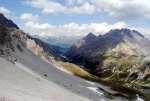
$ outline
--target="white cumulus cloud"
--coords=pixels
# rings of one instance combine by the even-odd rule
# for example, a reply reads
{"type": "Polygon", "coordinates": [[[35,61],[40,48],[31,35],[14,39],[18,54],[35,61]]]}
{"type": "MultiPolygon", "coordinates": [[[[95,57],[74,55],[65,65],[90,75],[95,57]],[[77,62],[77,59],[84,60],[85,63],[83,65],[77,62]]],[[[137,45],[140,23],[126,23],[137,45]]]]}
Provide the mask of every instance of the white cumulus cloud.
{"type": "Polygon", "coordinates": [[[4,7],[0,7],[0,13],[4,14],[6,17],[9,17],[12,12],[4,7]]]}
{"type": "Polygon", "coordinates": [[[31,33],[33,35],[37,34],[43,36],[43,35],[48,36],[52,36],[50,35],[57,36],[84,36],[88,34],[90,32],[91,32],[96,35],[103,34],[107,33],[109,30],[118,28],[119,29],[128,27],[128,25],[124,22],[120,22],[113,24],[109,24],[105,22],[101,23],[96,23],[84,24],[80,25],[76,23],[73,22],[73,23],[63,25],[59,26],[55,26],[47,23],[43,24],[40,24],[36,22],[30,21],[25,23],[25,26],[31,33]]]}
{"type": "Polygon", "coordinates": [[[6,16],[8,18],[12,19],[16,19],[18,17],[14,16],[14,12],[13,12],[8,9],[4,7],[0,7],[0,13],[4,14],[4,16],[6,16]]]}
{"type": "Polygon", "coordinates": [[[120,21],[129,20],[141,19],[146,18],[150,18],[150,8],[149,3],[150,5],[150,0],[64,0],[67,2],[63,5],[58,2],[54,2],[54,0],[26,0],[25,3],[27,5],[37,8],[42,9],[42,13],[48,14],[52,13],[56,14],[54,13],[74,14],[92,14],[96,12],[100,14],[100,16],[103,16],[101,12],[106,12],[108,17],[111,18],[116,19],[120,21]]]}
{"type": "Polygon", "coordinates": [[[1,13],[6,17],[10,19],[17,19],[17,16],[16,18],[15,13],[8,9],[4,7],[0,7],[0,13],[1,13]]]}
{"type": "Polygon", "coordinates": [[[77,5],[79,5],[87,2],[87,0],[66,0],[66,4],[70,6],[77,5]]]}
{"type": "Polygon", "coordinates": [[[95,12],[95,6],[93,5],[88,4],[90,3],[84,3],[84,4],[78,7],[78,6],[67,8],[69,9],[65,12],[69,14],[71,13],[82,14],[86,13],[84,14],[91,14],[95,12]]]}
{"type": "Polygon", "coordinates": [[[88,0],[94,5],[95,5],[96,8],[108,13],[108,17],[113,18],[120,20],[131,20],[143,18],[150,18],[150,8],[149,3],[150,5],[150,0],[88,0]]]}
{"type": "MultiPolygon", "coordinates": [[[[42,13],[46,14],[53,13],[53,14],[57,13],[72,14],[81,14],[85,13],[87,14],[91,14],[95,12],[95,8],[93,4],[92,6],[91,4],[87,2],[83,4],[76,6],[68,6],[70,5],[75,2],[73,1],[69,1],[69,5],[63,5],[57,2],[56,2],[49,0],[26,0],[25,3],[26,4],[33,7],[42,9],[42,13]]],[[[82,1],[83,0],[79,1],[81,0],[78,0],[78,3],[82,3],[82,1]]]]}
{"type": "Polygon", "coordinates": [[[43,24],[38,24],[36,21],[36,23],[32,21],[27,22],[25,23],[25,27],[35,30],[49,30],[55,27],[56,26],[53,26],[47,23],[43,24]]]}
{"type": "Polygon", "coordinates": [[[21,15],[20,19],[27,21],[38,21],[39,20],[39,16],[38,15],[28,14],[30,13],[25,13],[21,15]]]}
{"type": "Polygon", "coordinates": [[[132,30],[136,30],[139,31],[139,32],[147,37],[150,37],[150,28],[135,27],[131,27],[129,26],[124,22],[118,22],[113,24],[109,24],[105,22],[99,23],[82,24],[80,25],[74,22],[68,24],[56,26],[52,25],[48,23],[46,23],[40,24],[39,22],[29,21],[25,23],[26,31],[27,31],[32,35],[39,35],[43,37],[54,36],[62,36],[71,37],[75,36],[82,37],[86,36],[89,32],[91,32],[96,35],[100,35],[101,33],[101,35],[105,34],[112,29],[117,29],[128,28],[132,30]]]}

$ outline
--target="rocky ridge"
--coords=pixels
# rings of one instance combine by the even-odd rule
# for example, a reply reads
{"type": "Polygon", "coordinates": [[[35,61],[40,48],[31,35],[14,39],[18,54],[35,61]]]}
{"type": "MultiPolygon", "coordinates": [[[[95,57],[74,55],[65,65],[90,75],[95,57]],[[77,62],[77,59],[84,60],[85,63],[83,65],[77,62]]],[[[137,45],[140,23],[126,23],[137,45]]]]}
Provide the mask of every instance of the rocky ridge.
{"type": "Polygon", "coordinates": [[[131,83],[131,81],[139,82],[143,82],[146,84],[150,85],[148,82],[150,81],[150,64],[149,66],[150,61],[148,61],[150,56],[150,41],[143,36],[143,35],[138,32],[134,30],[127,29],[123,29],[119,30],[120,29],[116,29],[110,31],[104,35],[100,35],[96,37],[96,36],[91,33],[86,36],[86,37],[74,44],[66,54],[70,62],[71,62],[83,65],[84,69],[95,75],[96,75],[106,80],[109,80],[115,82],[130,83],[131,83]]]}
{"type": "Polygon", "coordinates": [[[19,27],[10,20],[6,18],[3,14],[0,13],[0,23],[4,25],[3,26],[10,28],[14,28],[19,29],[19,27]]]}
{"type": "Polygon", "coordinates": [[[32,37],[28,35],[20,29],[19,28],[19,27],[10,20],[9,20],[1,14],[0,15],[0,56],[5,58],[13,63],[17,60],[12,58],[10,53],[16,51],[16,49],[20,51],[21,52],[23,52],[24,48],[26,48],[33,52],[36,56],[37,55],[42,58],[51,62],[55,61],[54,60],[54,59],[59,60],[63,60],[63,58],[55,53],[51,47],[53,46],[40,40],[32,37]]]}

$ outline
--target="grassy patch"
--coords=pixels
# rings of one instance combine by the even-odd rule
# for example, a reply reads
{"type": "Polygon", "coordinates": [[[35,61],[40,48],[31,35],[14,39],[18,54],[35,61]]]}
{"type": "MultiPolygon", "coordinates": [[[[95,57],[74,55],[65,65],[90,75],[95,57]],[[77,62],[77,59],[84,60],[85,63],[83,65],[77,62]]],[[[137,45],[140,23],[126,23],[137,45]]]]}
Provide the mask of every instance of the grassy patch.
{"type": "MultiPolygon", "coordinates": [[[[112,53],[114,54],[104,54],[105,58],[106,57],[104,61],[103,62],[103,66],[102,77],[104,78],[98,78],[92,75],[86,71],[82,69],[76,65],[70,63],[66,63],[58,61],[57,62],[58,64],[75,75],[87,80],[99,83],[102,85],[104,85],[110,87],[113,91],[117,91],[119,93],[111,94],[110,92],[106,91],[103,90],[103,93],[104,91],[106,97],[113,100],[113,98],[118,97],[119,97],[130,100],[136,99],[137,96],[135,95],[137,94],[141,97],[147,101],[149,101],[150,97],[150,94],[146,94],[142,92],[139,91],[139,89],[146,83],[144,82],[140,82],[134,78],[133,77],[129,77],[127,81],[126,80],[129,74],[129,70],[135,66],[136,66],[135,69],[138,69],[140,64],[140,61],[143,59],[140,57],[138,57],[134,55],[130,56],[124,56],[126,55],[121,56],[117,56],[118,54],[114,52],[112,53]],[[115,73],[112,72],[112,70],[115,66],[117,68],[117,72],[115,73]]],[[[102,89],[100,87],[99,89],[102,90],[102,89]]]]}
{"type": "Polygon", "coordinates": [[[64,68],[73,74],[79,76],[84,76],[82,77],[86,76],[90,78],[93,78],[93,75],[92,75],[78,66],[74,64],[66,62],[62,62],[58,61],[57,62],[60,66],[64,68]]]}

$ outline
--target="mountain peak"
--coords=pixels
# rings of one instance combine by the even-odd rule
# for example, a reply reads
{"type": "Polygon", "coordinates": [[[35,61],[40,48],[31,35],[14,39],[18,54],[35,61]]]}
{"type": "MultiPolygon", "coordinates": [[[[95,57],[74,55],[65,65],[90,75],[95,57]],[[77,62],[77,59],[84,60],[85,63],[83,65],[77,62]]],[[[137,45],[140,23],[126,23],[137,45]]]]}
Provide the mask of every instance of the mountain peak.
{"type": "Polygon", "coordinates": [[[88,35],[94,35],[91,31],[88,35]]]}
{"type": "Polygon", "coordinates": [[[5,17],[1,12],[0,15],[0,23],[4,25],[6,27],[10,28],[14,28],[19,29],[19,27],[10,20],[5,17]]]}
{"type": "Polygon", "coordinates": [[[95,36],[91,31],[87,36],[88,37],[95,36]]]}
{"type": "Polygon", "coordinates": [[[107,33],[105,34],[112,35],[117,35],[122,33],[120,32],[129,33],[132,31],[130,29],[124,28],[126,29],[122,28],[124,29],[112,29],[107,33]]]}
{"type": "Polygon", "coordinates": [[[87,41],[91,41],[97,38],[97,36],[90,32],[87,36],[83,38],[83,39],[87,41]]]}
{"type": "MultiPolygon", "coordinates": [[[[75,44],[76,47],[69,50],[74,50],[72,51],[68,51],[67,55],[68,54],[69,54],[68,57],[72,59],[73,58],[77,58],[79,56],[81,57],[81,61],[84,58],[90,59],[94,59],[92,61],[96,60],[93,57],[100,57],[98,56],[108,52],[116,50],[119,52],[121,51],[123,54],[130,55],[134,55],[134,54],[146,56],[149,54],[150,54],[149,49],[150,51],[150,41],[147,39],[142,35],[136,31],[128,29],[113,29],[115,30],[111,30],[107,33],[103,35],[100,35],[97,37],[91,33],[90,33],[80,41],[75,44]],[[70,54],[76,54],[71,56],[70,54]],[[125,51],[126,50],[128,51],[125,51]]],[[[97,58],[99,59],[101,58],[97,58]]]]}
{"type": "Polygon", "coordinates": [[[105,34],[108,36],[120,37],[124,38],[126,36],[130,38],[140,37],[143,38],[145,37],[140,33],[138,31],[132,30],[125,28],[121,29],[113,29],[111,30],[107,33],[105,34]]]}

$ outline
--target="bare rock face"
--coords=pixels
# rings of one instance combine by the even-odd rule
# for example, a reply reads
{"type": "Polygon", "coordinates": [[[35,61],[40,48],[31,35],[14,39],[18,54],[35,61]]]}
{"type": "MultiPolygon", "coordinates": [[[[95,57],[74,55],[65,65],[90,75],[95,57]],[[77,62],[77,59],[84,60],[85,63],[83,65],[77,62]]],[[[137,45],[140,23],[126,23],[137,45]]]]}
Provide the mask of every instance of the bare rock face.
{"type": "Polygon", "coordinates": [[[4,44],[4,40],[6,36],[6,32],[7,34],[6,29],[1,23],[0,25],[0,45],[3,45],[4,44]]]}
{"type": "Polygon", "coordinates": [[[12,41],[13,39],[13,44],[15,48],[16,51],[16,49],[19,50],[21,52],[23,52],[23,48],[27,48],[28,49],[36,55],[39,56],[39,57],[51,62],[53,62],[53,59],[61,60],[61,57],[53,52],[54,51],[50,48],[50,44],[45,43],[42,41],[38,39],[33,38],[22,31],[23,30],[17,29],[9,29],[10,31],[12,41]]]}
{"type": "Polygon", "coordinates": [[[55,51],[54,48],[55,46],[50,45],[52,44],[46,43],[37,38],[34,38],[28,35],[27,34],[28,39],[27,42],[27,46],[30,46],[28,47],[31,51],[35,51],[32,53],[36,53],[37,55],[41,55],[38,53],[42,53],[42,51],[48,53],[44,55],[46,56],[47,55],[52,57],[56,59],[57,60],[62,60],[63,62],[64,58],[63,58],[59,55],[55,53],[56,49],[55,51]],[[41,51],[37,51],[41,48],[43,49],[41,51]],[[34,49],[38,47],[38,50],[34,49]]]}
{"type": "Polygon", "coordinates": [[[33,38],[32,40],[30,36],[30,39],[28,35],[28,37],[26,43],[27,48],[31,51],[36,55],[42,58],[51,62],[53,62],[53,61],[55,57],[57,55],[50,50],[47,50],[41,46],[37,44],[35,40],[33,38]],[[54,54],[51,54],[52,53],[54,54]]]}
{"type": "Polygon", "coordinates": [[[41,58],[42,58],[48,61],[53,62],[54,59],[61,60],[62,60],[61,56],[57,55],[52,49],[52,45],[51,45],[40,40],[35,38],[33,38],[25,33],[17,27],[18,26],[11,21],[6,18],[5,18],[3,14],[0,14],[0,56],[5,58],[13,63],[15,63],[16,59],[13,59],[13,57],[11,57],[10,51],[16,52],[17,51],[24,52],[24,48],[28,49],[33,52],[33,53],[41,58]]]}
{"type": "Polygon", "coordinates": [[[12,50],[14,50],[12,43],[12,41],[9,34],[6,33],[8,33],[8,29],[2,24],[0,22],[0,56],[5,58],[9,61],[13,63],[14,63],[14,62],[11,56],[10,55],[9,48],[12,50]]]}

